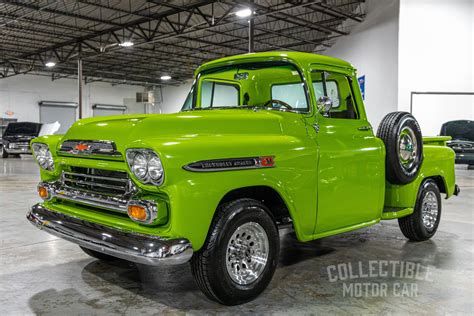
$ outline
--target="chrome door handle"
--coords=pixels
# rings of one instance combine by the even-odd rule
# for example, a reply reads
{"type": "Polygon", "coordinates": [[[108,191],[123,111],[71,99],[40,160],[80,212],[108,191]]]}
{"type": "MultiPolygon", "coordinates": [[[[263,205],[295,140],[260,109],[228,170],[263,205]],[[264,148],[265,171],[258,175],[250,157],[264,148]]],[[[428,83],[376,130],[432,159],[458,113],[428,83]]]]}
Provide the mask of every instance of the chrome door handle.
{"type": "Polygon", "coordinates": [[[368,131],[372,129],[372,127],[370,126],[361,126],[363,127],[359,127],[358,130],[361,131],[368,131]]]}

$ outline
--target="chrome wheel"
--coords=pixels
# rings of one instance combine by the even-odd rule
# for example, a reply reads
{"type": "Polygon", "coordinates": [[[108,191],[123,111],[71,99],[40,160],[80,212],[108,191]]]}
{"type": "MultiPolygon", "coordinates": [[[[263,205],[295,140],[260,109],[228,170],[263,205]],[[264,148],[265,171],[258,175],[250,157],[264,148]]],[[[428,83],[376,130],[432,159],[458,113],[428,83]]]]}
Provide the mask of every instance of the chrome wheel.
{"type": "Polygon", "coordinates": [[[401,131],[398,140],[398,145],[397,149],[400,162],[402,166],[405,170],[409,170],[414,164],[416,160],[417,154],[418,146],[414,131],[409,127],[404,127],[401,131]]]}
{"type": "Polygon", "coordinates": [[[431,230],[433,229],[436,223],[438,216],[438,201],[436,196],[434,192],[430,191],[428,192],[427,192],[423,199],[421,207],[422,217],[422,219],[423,225],[426,229],[431,230]]]}
{"type": "Polygon", "coordinates": [[[226,267],[229,275],[233,281],[241,285],[247,285],[257,280],[266,266],[269,255],[269,242],[267,234],[261,225],[255,222],[249,222],[240,226],[235,230],[230,239],[227,246],[226,259],[226,267]]]}

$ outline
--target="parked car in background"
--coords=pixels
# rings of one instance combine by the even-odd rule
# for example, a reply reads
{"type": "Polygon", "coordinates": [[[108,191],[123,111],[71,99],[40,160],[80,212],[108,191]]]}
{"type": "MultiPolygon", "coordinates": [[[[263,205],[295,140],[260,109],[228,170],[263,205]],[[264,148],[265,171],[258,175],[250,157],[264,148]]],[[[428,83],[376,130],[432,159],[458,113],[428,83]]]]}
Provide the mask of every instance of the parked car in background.
{"type": "Polygon", "coordinates": [[[0,155],[2,158],[6,158],[10,155],[27,154],[31,154],[31,151],[29,143],[33,138],[38,137],[41,129],[42,123],[24,122],[14,122],[9,123],[2,136],[2,140],[0,146],[0,155]]]}
{"type": "Polygon", "coordinates": [[[468,120],[456,120],[447,122],[442,125],[440,135],[445,136],[451,136],[453,139],[446,144],[455,151],[456,155],[455,164],[468,164],[470,168],[474,168],[474,121],[468,120]]]}

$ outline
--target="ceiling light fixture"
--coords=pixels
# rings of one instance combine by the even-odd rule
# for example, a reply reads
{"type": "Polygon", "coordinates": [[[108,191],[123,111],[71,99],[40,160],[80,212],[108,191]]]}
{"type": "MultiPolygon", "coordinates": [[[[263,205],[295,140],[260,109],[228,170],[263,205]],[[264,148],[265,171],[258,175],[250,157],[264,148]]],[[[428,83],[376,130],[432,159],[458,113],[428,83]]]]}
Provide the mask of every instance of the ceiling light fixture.
{"type": "Polygon", "coordinates": [[[251,15],[252,15],[252,10],[250,8],[246,8],[241,10],[240,10],[236,12],[235,11],[235,15],[242,18],[247,17],[251,15]]]}
{"type": "Polygon", "coordinates": [[[118,44],[120,45],[118,46],[125,47],[130,47],[134,45],[134,43],[130,41],[126,41],[118,44]]]}
{"type": "Polygon", "coordinates": [[[159,78],[162,80],[170,80],[172,77],[169,75],[164,75],[159,78]]]}
{"type": "Polygon", "coordinates": [[[51,68],[55,66],[57,64],[54,62],[50,61],[46,63],[45,62],[45,66],[49,68],[51,68]]]}

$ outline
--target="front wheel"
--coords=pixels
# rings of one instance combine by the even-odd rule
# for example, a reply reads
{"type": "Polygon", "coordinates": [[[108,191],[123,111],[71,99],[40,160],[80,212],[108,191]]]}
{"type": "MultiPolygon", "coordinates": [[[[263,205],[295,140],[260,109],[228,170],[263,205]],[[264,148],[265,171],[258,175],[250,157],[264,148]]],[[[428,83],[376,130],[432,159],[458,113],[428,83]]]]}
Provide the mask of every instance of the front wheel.
{"type": "Polygon", "coordinates": [[[441,197],[439,189],[436,183],[432,180],[426,180],[420,187],[416,203],[414,212],[410,215],[398,219],[399,226],[404,236],[413,241],[423,241],[431,238],[436,233],[441,217],[441,197]]]}
{"type": "Polygon", "coordinates": [[[207,297],[222,304],[229,305],[235,305],[247,302],[257,297],[267,286],[271,280],[276,268],[279,254],[279,239],[278,230],[266,207],[258,201],[251,199],[238,199],[219,208],[211,226],[206,242],[200,251],[194,254],[191,262],[192,272],[197,284],[207,297]]]}

